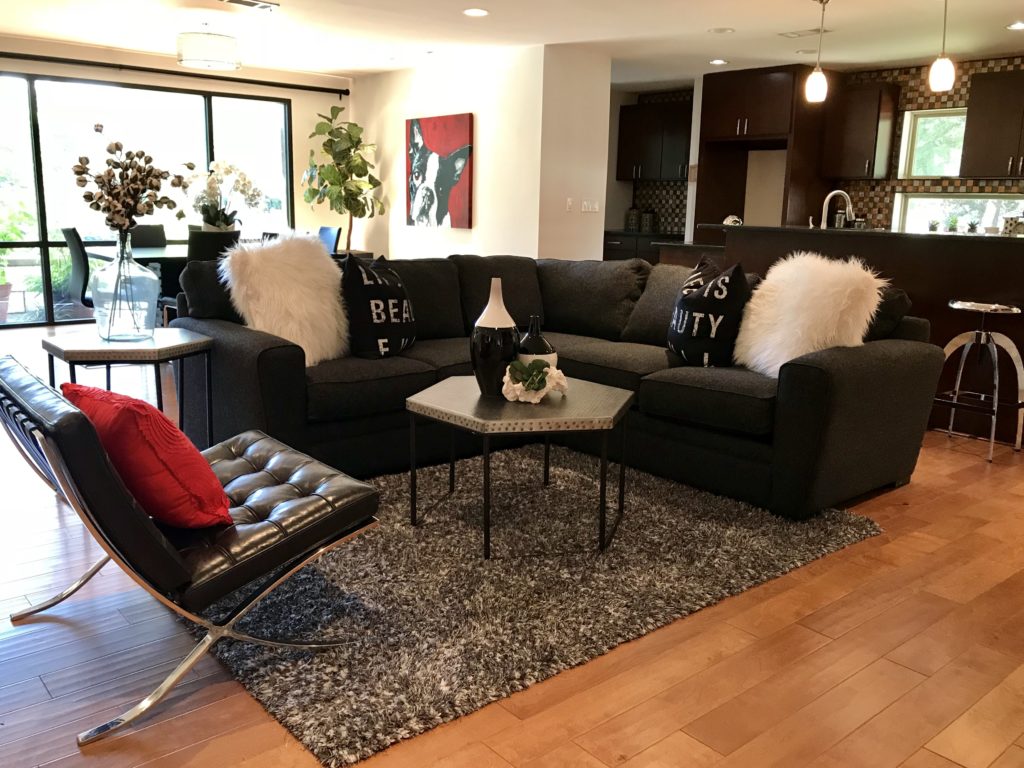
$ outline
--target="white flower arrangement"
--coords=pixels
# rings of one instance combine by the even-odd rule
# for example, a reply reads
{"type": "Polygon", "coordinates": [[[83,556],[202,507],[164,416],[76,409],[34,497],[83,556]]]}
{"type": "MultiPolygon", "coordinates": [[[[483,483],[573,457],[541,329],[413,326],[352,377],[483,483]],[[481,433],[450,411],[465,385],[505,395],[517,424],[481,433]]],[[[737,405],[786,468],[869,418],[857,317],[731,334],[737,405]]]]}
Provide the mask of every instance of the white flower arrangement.
{"type": "Polygon", "coordinates": [[[193,202],[193,209],[201,214],[203,222],[211,226],[223,229],[232,228],[236,222],[242,221],[237,216],[237,209],[231,210],[234,206],[243,205],[249,208],[257,208],[265,203],[265,198],[260,189],[256,187],[246,174],[234,165],[214,160],[210,166],[210,171],[205,174],[198,174],[192,181],[200,189],[193,202]]]}
{"type": "Polygon", "coordinates": [[[545,360],[537,359],[528,365],[517,360],[509,365],[503,379],[502,393],[506,399],[512,402],[540,403],[549,392],[556,391],[564,393],[568,392],[568,383],[564,374],[559,369],[551,367],[545,360]]]}

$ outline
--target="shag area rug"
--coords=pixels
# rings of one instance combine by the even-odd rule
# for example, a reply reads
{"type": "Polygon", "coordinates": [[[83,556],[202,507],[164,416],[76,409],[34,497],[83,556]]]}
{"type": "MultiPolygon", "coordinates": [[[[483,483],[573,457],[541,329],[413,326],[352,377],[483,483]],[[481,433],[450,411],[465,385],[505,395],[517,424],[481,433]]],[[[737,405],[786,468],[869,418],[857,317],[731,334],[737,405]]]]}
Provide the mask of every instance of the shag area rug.
{"type": "MultiPolygon", "coordinates": [[[[543,448],[535,446],[492,454],[492,561],[482,560],[481,498],[482,468],[479,458],[460,461],[456,494],[447,497],[447,465],[419,470],[420,526],[409,526],[407,473],[375,479],[381,493],[380,526],[336,550],[294,576],[245,619],[245,629],[259,635],[351,639],[350,645],[320,653],[277,650],[233,641],[218,643],[216,654],[255,697],[327,766],[346,765],[591,659],[677,619],[881,531],[869,518],[834,510],[804,522],[785,521],[761,509],[631,470],[627,476],[626,513],[608,552],[597,554],[598,461],[594,457],[552,447],[551,486],[542,486],[543,448]]],[[[609,467],[609,511],[616,497],[617,467],[609,467]]]]}

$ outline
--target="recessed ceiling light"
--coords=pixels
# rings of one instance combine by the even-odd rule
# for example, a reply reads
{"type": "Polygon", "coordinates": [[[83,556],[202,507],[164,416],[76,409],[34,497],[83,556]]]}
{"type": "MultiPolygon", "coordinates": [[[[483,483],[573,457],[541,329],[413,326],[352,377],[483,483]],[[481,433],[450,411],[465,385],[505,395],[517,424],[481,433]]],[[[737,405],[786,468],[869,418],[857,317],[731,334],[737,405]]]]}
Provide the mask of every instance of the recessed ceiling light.
{"type": "Polygon", "coordinates": [[[709,61],[709,64],[716,66],[723,66],[729,63],[727,60],[717,58],[709,61]]]}
{"type": "Polygon", "coordinates": [[[708,32],[715,34],[729,34],[735,32],[735,28],[725,27],[709,28],[708,32]]]}
{"type": "Polygon", "coordinates": [[[1016,21],[1006,26],[1007,30],[1024,30],[1024,21],[1016,21]]]}
{"type": "Polygon", "coordinates": [[[479,18],[488,16],[490,14],[487,10],[480,8],[468,8],[463,11],[463,14],[470,17],[479,18]]]}

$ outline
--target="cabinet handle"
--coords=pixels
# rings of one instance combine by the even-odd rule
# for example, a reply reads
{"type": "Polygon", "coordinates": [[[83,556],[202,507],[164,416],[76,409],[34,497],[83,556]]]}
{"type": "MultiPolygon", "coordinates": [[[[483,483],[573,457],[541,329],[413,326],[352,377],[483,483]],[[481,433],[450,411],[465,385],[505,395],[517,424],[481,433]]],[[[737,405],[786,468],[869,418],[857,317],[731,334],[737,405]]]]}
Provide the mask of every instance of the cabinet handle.
{"type": "Polygon", "coordinates": [[[643,168],[642,163],[638,166],[638,179],[642,179],[642,170],[643,168]]]}
{"type": "Polygon", "coordinates": [[[743,134],[746,135],[748,134],[748,119],[744,117],[743,126],[743,134]]]}
{"type": "Polygon", "coordinates": [[[1008,176],[1012,174],[1012,168],[1013,164],[1014,156],[1011,155],[1008,160],[1007,173],[1008,176]]]}
{"type": "Polygon", "coordinates": [[[606,245],[613,246],[617,246],[622,244],[622,241],[608,241],[607,240],[606,245]]]}
{"type": "MultiPolygon", "coordinates": [[[[681,179],[683,176],[682,169],[682,165],[681,163],[678,167],[678,174],[681,179]]],[[[1022,159],[1024,159],[1024,156],[1022,156],[1022,159]]]]}
{"type": "Polygon", "coordinates": [[[1019,160],[1018,165],[1018,171],[1017,175],[1019,176],[1024,175],[1024,155],[1022,155],[1019,160]]]}
{"type": "Polygon", "coordinates": [[[681,245],[682,243],[678,241],[669,241],[665,242],[661,241],[653,241],[648,244],[653,247],[675,247],[681,245]]]}
{"type": "Polygon", "coordinates": [[[736,129],[736,135],[740,135],[740,132],[741,118],[737,118],[736,129]]]}
{"type": "Polygon", "coordinates": [[[866,160],[865,159],[864,170],[864,174],[867,175],[869,174],[870,163],[870,159],[866,160]]]}

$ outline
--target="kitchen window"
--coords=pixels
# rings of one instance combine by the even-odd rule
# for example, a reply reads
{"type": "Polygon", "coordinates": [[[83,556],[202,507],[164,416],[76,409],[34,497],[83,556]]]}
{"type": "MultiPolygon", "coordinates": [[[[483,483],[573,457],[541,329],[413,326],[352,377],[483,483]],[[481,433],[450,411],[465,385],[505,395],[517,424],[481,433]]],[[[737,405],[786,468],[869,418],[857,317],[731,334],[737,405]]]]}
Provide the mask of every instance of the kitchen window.
{"type": "Polygon", "coordinates": [[[957,177],[959,173],[966,121],[967,109],[940,109],[936,110],[906,111],[905,115],[900,158],[900,178],[922,178],[957,177]]]}
{"type": "Polygon", "coordinates": [[[1001,229],[1004,216],[1021,215],[1024,208],[1024,195],[991,196],[987,195],[952,195],[903,193],[895,195],[894,231],[913,233],[927,233],[931,223],[938,222],[938,232],[948,232],[954,223],[957,232],[968,232],[968,225],[972,222],[977,222],[977,234],[984,234],[993,228],[1001,229]]]}

